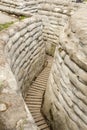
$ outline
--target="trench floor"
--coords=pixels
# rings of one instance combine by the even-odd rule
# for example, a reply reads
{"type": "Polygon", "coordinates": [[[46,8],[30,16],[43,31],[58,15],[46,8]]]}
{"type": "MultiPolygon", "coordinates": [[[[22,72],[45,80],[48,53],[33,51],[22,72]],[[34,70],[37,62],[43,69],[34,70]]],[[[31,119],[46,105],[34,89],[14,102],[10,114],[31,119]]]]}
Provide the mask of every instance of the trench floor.
{"type": "Polygon", "coordinates": [[[43,99],[43,95],[46,89],[47,83],[47,82],[49,75],[53,59],[52,57],[48,56],[47,57],[47,63],[48,61],[47,65],[42,71],[36,79],[35,82],[34,80],[31,86],[27,92],[27,94],[25,98],[25,101],[35,121],[35,122],[39,128],[41,130],[50,130],[50,127],[47,123],[41,112],[41,108],[43,99]]]}

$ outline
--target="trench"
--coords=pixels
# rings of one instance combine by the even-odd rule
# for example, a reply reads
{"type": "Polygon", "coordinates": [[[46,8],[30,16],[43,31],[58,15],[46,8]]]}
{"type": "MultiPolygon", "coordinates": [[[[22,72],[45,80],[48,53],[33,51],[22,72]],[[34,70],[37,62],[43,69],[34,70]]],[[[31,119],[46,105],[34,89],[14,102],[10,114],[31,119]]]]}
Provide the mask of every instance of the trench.
{"type": "Polygon", "coordinates": [[[53,59],[53,57],[49,56],[47,56],[47,65],[45,67],[35,80],[31,85],[32,86],[28,89],[25,99],[25,101],[34,119],[36,124],[39,128],[41,130],[49,130],[51,129],[49,124],[43,115],[41,108],[43,103],[43,96],[45,92],[47,86],[47,82],[51,67],[53,59]]]}
{"type": "MultiPolygon", "coordinates": [[[[1,79],[1,86],[5,86],[3,88],[7,93],[6,98],[5,100],[4,95],[2,99],[3,91],[1,90],[0,100],[4,103],[7,98],[6,104],[7,103],[11,104],[13,102],[14,106],[10,106],[11,112],[9,109],[8,112],[9,119],[11,119],[11,115],[17,118],[14,118],[14,123],[13,123],[15,126],[10,126],[12,123],[11,121],[7,119],[6,111],[4,111],[4,115],[6,116],[6,125],[5,122],[2,129],[0,123],[0,129],[5,130],[8,125],[8,130],[13,130],[13,127],[17,130],[20,130],[18,129],[17,129],[15,124],[19,123],[21,119],[25,120],[27,119],[26,115],[30,116],[28,114],[26,109],[22,109],[21,112],[19,108],[23,108],[27,105],[28,108],[31,113],[36,124],[36,126],[35,125],[33,121],[29,117],[28,121],[29,125],[24,129],[25,125],[24,127],[20,129],[26,130],[37,130],[39,127],[39,130],[51,130],[50,124],[52,125],[51,121],[49,119],[50,123],[48,121],[44,116],[42,112],[42,105],[44,106],[43,108],[45,111],[45,107],[43,104],[43,98],[44,94],[46,90],[48,78],[49,76],[49,81],[53,80],[52,88],[52,93],[48,92],[47,99],[44,98],[44,102],[48,103],[48,99],[50,99],[48,105],[50,105],[53,101],[51,96],[49,95],[53,94],[54,100],[56,99],[56,95],[58,95],[59,93],[55,90],[57,89],[54,88],[59,87],[58,82],[57,84],[59,74],[61,75],[60,78],[64,77],[66,80],[66,87],[67,85],[67,77],[62,76],[62,69],[63,69],[67,68],[69,71],[69,67],[66,66],[64,58],[68,58],[66,56],[69,49],[73,48],[74,47],[70,44],[69,44],[71,48],[68,48],[64,42],[66,41],[59,41],[59,39],[60,35],[62,40],[66,40],[66,38],[61,36],[66,36],[70,39],[69,35],[70,36],[72,37],[73,32],[69,34],[67,34],[68,30],[67,32],[68,26],[65,32],[60,31],[64,30],[64,26],[65,26],[71,14],[68,13],[68,7],[68,3],[65,2],[66,4],[61,3],[61,6],[58,2],[54,1],[50,7],[50,1],[46,0],[48,1],[46,3],[41,1],[39,3],[41,7],[39,7],[38,12],[39,16],[41,17],[36,16],[32,16],[29,18],[24,19],[24,20],[19,23],[15,24],[12,28],[9,28],[7,32],[2,32],[0,38],[1,39],[0,43],[0,53],[1,57],[0,61],[1,65],[5,62],[6,64],[7,65],[2,68],[0,65],[0,71],[4,78],[8,84],[8,86],[4,85],[6,83],[3,83],[3,79],[1,79]],[[47,64],[42,71],[45,62],[46,50],[48,54],[53,56],[55,49],[55,45],[59,45],[59,48],[57,48],[55,58],[55,66],[53,69],[53,74],[55,75],[52,75],[53,79],[50,79],[49,75],[53,59],[52,57],[48,56],[47,57],[47,64]],[[15,94],[15,102],[11,100],[8,90],[12,93],[12,96],[14,100],[14,96],[15,94]],[[63,57],[63,65],[65,66],[61,66],[61,60],[63,57]],[[18,91],[22,92],[22,96],[19,95],[18,91]],[[16,101],[19,101],[19,106],[18,105],[17,107],[16,101]],[[22,100],[24,98],[26,104],[22,100]],[[58,71],[58,66],[60,67],[58,71]],[[61,71],[59,71],[60,69],[61,67],[61,71]],[[38,127],[37,129],[36,127],[37,125],[38,127]],[[34,127],[35,126],[35,129],[33,129],[34,127]],[[23,114],[24,111],[24,116],[23,114]],[[16,116],[19,115],[18,117],[16,116]],[[31,126],[32,123],[32,128],[31,126]]],[[[65,129],[74,129],[78,130],[78,126],[82,128],[84,122],[79,123],[78,121],[73,125],[74,116],[78,118],[79,120],[77,109],[75,109],[75,112],[73,117],[72,118],[73,113],[71,114],[72,109],[74,112],[74,108],[70,108],[68,112],[65,110],[67,109],[66,105],[68,101],[63,98],[63,94],[60,93],[60,105],[62,109],[60,109],[60,116],[62,112],[64,117],[66,118],[59,117],[57,116],[57,112],[53,111],[52,110],[52,106],[51,109],[47,109],[47,113],[49,110],[49,115],[44,114],[49,120],[48,116],[52,116],[53,124],[54,127],[51,127],[55,130],[60,129],[63,127],[63,123],[67,118],[67,124],[66,122],[64,123],[68,125],[67,126],[61,129],[67,130],[65,129]],[[55,122],[53,118],[57,120],[55,122]],[[61,110],[64,108],[64,111],[61,110]],[[61,100],[61,96],[63,100],[61,100]],[[65,115],[69,115],[68,117],[65,115]],[[55,118],[58,117],[57,119],[55,118]]],[[[72,65],[75,61],[78,66],[79,70],[84,66],[82,65],[84,64],[79,65],[80,63],[75,60],[79,57],[75,57],[77,58],[70,61],[72,65]]],[[[76,6],[73,5],[69,7],[71,8],[69,12],[73,12],[77,10],[76,6]]],[[[25,13],[21,12],[21,14],[27,15],[25,10],[25,13]]],[[[3,123],[3,111],[1,117],[3,123]]],[[[79,104],[80,108],[84,110],[82,106],[79,104]]],[[[79,103],[75,101],[75,105],[79,103]]],[[[85,121],[84,117],[84,113],[82,117],[85,121]]],[[[68,93],[66,93],[66,96],[64,95],[66,97],[67,97],[68,93]]],[[[73,78],[72,77],[72,82],[74,82],[73,78]]],[[[75,73],[77,77],[77,72],[75,72],[75,73]]],[[[84,69],[82,68],[81,73],[84,69]]],[[[62,88],[63,93],[63,89],[60,85],[60,88],[62,88]]],[[[50,81],[50,83],[48,86],[52,83],[50,81]]],[[[75,32],[74,34],[73,36],[75,36],[75,32]]],[[[81,80],[83,81],[85,78],[81,80]]],[[[84,63],[83,60],[82,63],[84,63]]],[[[69,55],[68,57],[69,60],[69,55]]],[[[71,65],[69,66],[72,67],[71,65]]],[[[87,72],[87,67],[86,70],[87,72]]],[[[84,86],[84,81],[83,84],[84,86]]]]}
{"type": "MultiPolygon", "coordinates": [[[[43,102],[43,96],[45,92],[49,75],[50,70],[53,59],[51,56],[46,56],[46,46],[43,39],[43,28],[41,18],[37,18],[37,16],[32,16],[16,23],[9,27],[7,30],[0,32],[0,38],[3,40],[0,40],[0,51],[1,57],[0,55],[1,65],[6,64],[4,66],[0,66],[0,74],[1,78],[2,76],[4,77],[0,79],[1,85],[0,93],[1,92],[2,93],[0,96],[0,100],[1,102],[5,102],[13,105],[11,106],[10,106],[8,111],[2,111],[2,121],[3,119],[3,113],[5,114],[7,123],[4,125],[0,124],[0,128],[9,130],[11,129],[12,130],[17,127],[21,127],[21,125],[17,126],[17,124],[21,119],[24,122],[22,128],[23,130],[26,126],[24,125],[27,124],[27,129],[38,130],[37,126],[42,130],[50,130],[49,122],[48,124],[47,121],[44,117],[41,111],[43,111],[41,109],[43,102]],[[8,116],[11,120],[11,114],[12,116],[14,121],[13,125],[11,121],[7,119],[7,112],[9,113],[8,116]],[[6,95],[8,98],[5,99],[4,88],[7,93],[7,95],[6,95]],[[4,81],[5,79],[8,84],[8,86],[4,85],[2,85],[6,83],[4,81]],[[15,97],[15,102],[11,100],[14,99],[14,95],[15,97]],[[27,104],[29,111],[27,109],[26,104],[27,104]],[[26,119],[29,122],[25,122],[26,119]],[[26,102],[26,103],[25,105],[24,98],[26,102]],[[10,97],[11,95],[12,97],[11,99],[10,97]],[[8,90],[9,87],[9,92],[8,90]],[[18,101],[17,103],[16,100],[18,101]]],[[[53,45],[50,50],[50,55],[52,54],[53,55],[55,47],[53,45]]]]}

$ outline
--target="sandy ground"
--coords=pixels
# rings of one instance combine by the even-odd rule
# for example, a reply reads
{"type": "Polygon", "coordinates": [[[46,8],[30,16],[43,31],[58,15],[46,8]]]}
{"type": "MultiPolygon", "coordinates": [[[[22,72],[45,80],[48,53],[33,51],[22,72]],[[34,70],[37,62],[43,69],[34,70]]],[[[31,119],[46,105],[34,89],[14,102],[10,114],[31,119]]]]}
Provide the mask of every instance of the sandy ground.
{"type": "Polygon", "coordinates": [[[7,23],[18,20],[14,17],[2,12],[0,12],[0,24],[4,24],[7,23]]]}

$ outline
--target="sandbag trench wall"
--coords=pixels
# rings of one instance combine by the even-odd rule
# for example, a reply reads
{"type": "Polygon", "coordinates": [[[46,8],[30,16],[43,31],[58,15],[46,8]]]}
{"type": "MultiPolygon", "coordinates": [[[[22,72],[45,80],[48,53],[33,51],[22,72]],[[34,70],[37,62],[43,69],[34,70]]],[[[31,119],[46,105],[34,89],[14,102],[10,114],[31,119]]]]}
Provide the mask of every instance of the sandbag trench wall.
{"type": "Polygon", "coordinates": [[[0,32],[0,129],[3,130],[21,130],[19,129],[28,130],[37,130],[37,128],[35,124],[34,125],[34,121],[25,104],[23,98],[25,96],[25,93],[30,85],[32,81],[38,74],[42,69],[44,65],[45,61],[45,45],[43,41],[42,28],[43,30],[42,21],[39,17],[32,16],[31,18],[24,19],[24,20],[20,22],[14,23],[15,24],[7,29],[7,30],[0,32]]]}
{"type": "Polygon", "coordinates": [[[77,10],[78,10],[78,9],[80,5],[75,3],[76,2],[70,2],[70,0],[38,0],[38,13],[41,17],[43,22],[43,33],[44,41],[46,45],[46,51],[48,54],[53,56],[54,54],[56,45],[59,44],[59,37],[61,29],[63,29],[69,17],[77,10]]]}
{"type": "Polygon", "coordinates": [[[1,0],[0,3],[0,10],[10,13],[17,14],[15,15],[20,15],[29,16],[33,14],[36,15],[40,15],[40,16],[42,19],[44,27],[43,30],[43,37],[45,38],[43,38],[46,45],[46,51],[48,54],[53,56],[55,51],[55,48],[58,43],[59,39],[59,35],[60,31],[64,26],[68,18],[73,12],[77,10],[79,6],[75,2],[71,2],[71,0],[50,0],[52,1],[48,0],[20,0],[22,1],[17,0],[13,1],[14,0],[1,0]]]}
{"type": "Polygon", "coordinates": [[[87,130],[87,8],[82,8],[77,11],[69,20],[65,26],[63,30],[61,30],[59,41],[59,45],[57,46],[54,58],[54,61],[50,74],[46,91],[44,99],[43,112],[50,122],[52,126],[53,130],[87,130]]]}
{"type": "Polygon", "coordinates": [[[37,5],[38,7],[38,5],[36,0],[0,0],[0,11],[6,12],[10,14],[14,14],[18,16],[22,15],[25,16],[29,16],[33,13],[36,13],[38,9],[37,5]]]}

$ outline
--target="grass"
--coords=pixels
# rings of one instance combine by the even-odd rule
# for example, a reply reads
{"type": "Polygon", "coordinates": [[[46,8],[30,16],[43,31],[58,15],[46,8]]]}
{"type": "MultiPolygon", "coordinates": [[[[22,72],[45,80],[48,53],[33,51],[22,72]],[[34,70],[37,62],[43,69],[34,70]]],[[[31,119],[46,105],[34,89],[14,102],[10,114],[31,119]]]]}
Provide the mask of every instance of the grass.
{"type": "MultiPolygon", "coordinates": [[[[0,24],[0,31],[2,31],[2,30],[6,29],[11,26],[14,22],[8,22],[10,23],[0,24]]],[[[19,16],[18,19],[20,21],[28,17],[24,16],[19,16]]]]}
{"type": "Polygon", "coordinates": [[[2,31],[2,30],[7,28],[13,24],[15,22],[8,22],[10,23],[0,24],[0,31],[2,31]]]}
{"type": "Polygon", "coordinates": [[[22,20],[28,17],[25,16],[19,16],[18,19],[20,20],[22,20]]]}

